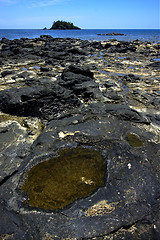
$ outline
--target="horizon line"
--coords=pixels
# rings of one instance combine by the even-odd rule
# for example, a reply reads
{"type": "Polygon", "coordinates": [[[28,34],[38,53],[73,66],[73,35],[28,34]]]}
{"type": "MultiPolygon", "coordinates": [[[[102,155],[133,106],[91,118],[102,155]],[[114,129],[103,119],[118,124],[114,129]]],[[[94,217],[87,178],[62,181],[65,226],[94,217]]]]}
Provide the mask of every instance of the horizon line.
{"type": "Polygon", "coordinates": [[[160,28],[88,28],[72,29],[48,29],[50,28],[45,29],[45,30],[42,28],[0,28],[0,30],[44,30],[44,31],[49,30],[59,30],[59,31],[63,30],[67,31],[68,30],[160,30],[160,28]]]}

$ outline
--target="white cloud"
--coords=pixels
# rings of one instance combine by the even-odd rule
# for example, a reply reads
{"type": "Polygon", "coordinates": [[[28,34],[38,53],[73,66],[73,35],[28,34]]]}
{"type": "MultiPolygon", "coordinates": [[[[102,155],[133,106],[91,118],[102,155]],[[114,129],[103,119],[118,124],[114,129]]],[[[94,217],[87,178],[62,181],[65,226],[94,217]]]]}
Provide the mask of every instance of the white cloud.
{"type": "Polygon", "coordinates": [[[45,0],[47,1],[43,0],[38,0],[40,1],[36,0],[0,0],[0,3],[6,4],[7,5],[18,4],[22,6],[27,4],[29,7],[33,7],[37,8],[50,6],[58,4],[63,3],[69,2],[71,0],[45,0]]]}
{"type": "Polygon", "coordinates": [[[14,4],[18,2],[15,0],[0,0],[0,3],[10,4],[14,4]]]}
{"type": "Polygon", "coordinates": [[[31,3],[31,7],[43,7],[55,5],[61,3],[67,2],[70,0],[49,0],[47,1],[34,1],[31,3]]]}

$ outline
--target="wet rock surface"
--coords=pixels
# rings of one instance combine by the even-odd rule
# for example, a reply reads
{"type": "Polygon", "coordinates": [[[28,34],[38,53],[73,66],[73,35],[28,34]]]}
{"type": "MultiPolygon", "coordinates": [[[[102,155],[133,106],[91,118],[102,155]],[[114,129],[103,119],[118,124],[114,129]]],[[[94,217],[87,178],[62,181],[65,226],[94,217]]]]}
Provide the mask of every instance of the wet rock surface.
{"type": "Polygon", "coordinates": [[[100,187],[104,186],[104,178],[105,170],[106,166],[102,156],[96,151],[83,148],[74,148],[70,149],[61,150],[58,157],[51,158],[47,161],[40,163],[34,167],[27,173],[27,177],[24,183],[21,188],[26,194],[26,198],[25,202],[30,205],[28,206],[52,210],[57,209],[61,209],[78,199],[83,198],[89,196],[100,187]]]}
{"type": "MultiPolygon", "coordinates": [[[[75,39],[57,39],[43,34],[40,38],[32,39],[9,40],[4,38],[0,41],[0,170],[0,198],[1,202],[0,239],[40,239],[44,240],[53,239],[140,239],[151,240],[160,238],[160,139],[159,135],[160,115],[159,67],[158,54],[159,44],[148,42],[141,42],[137,40],[132,42],[119,42],[115,40],[100,42],[92,42],[75,39]],[[67,187],[66,171],[71,175],[71,186],[75,174],[77,178],[76,192],[82,184],[86,189],[94,187],[95,182],[94,177],[98,176],[100,170],[89,177],[85,176],[84,164],[86,164],[88,172],[91,164],[90,154],[102,156],[105,165],[104,182],[97,186],[94,191],[89,191],[89,195],[71,196],[72,201],[62,205],[54,209],[40,205],[29,204],[29,190],[36,192],[36,198],[48,205],[53,204],[53,193],[50,180],[54,175],[54,190],[60,182],[59,176],[63,176],[62,187],[59,187],[66,199],[72,187],[67,187]],[[57,165],[49,172],[45,166],[49,160],[60,161],[60,152],[70,152],[71,157],[76,149],[84,150],[83,161],[79,165],[68,161],[61,166],[57,165]],[[22,186],[29,175],[33,173],[33,180],[36,175],[33,170],[38,168],[39,163],[45,175],[48,171],[48,178],[44,178],[36,179],[37,188],[30,186],[28,192],[22,186]],[[80,169],[74,171],[74,164],[80,169]],[[45,194],[45,187],[50,194],[45,194]]],[[[64,202],[63,195],[60,201],[64,202]]]]}

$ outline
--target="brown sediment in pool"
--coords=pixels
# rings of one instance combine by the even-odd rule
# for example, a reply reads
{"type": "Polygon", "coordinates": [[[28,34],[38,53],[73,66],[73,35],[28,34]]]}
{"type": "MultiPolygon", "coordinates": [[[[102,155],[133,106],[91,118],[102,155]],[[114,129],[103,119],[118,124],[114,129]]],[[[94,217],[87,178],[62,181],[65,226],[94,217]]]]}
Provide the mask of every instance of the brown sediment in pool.
{"type": "Polygon", "coordinates": [[[65,149],[60,151],[58,157],[55,157],[47,161],[42,162],[36,165],[27,173],[27,177],[24,183],[21,188],[27,196],[27,200],[24,202],[29,204],[29,206],[34,207],[46,209],[59,209],[63,208],[69,204],[80,198],[86,197],[90,195],[98,188],[104,186],[105,167],[105,163],[103,158],[101,154],[97,151],[89,149],[83,148],[76,148],[72,149],[65,149]]]}

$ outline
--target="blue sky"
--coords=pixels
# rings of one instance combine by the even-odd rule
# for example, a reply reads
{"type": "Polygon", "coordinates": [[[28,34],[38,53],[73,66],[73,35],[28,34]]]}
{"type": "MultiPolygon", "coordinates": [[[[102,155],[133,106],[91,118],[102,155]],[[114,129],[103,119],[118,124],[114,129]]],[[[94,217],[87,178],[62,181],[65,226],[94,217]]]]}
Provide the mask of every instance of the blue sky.
{"type": "Polygon", "coordinates": [[[53,22],[53,21],[60,20],[68,21],[72,22],[76,25],[84,29],[156,29],[160,27],[160,11],[159,0],[38,0],[0,0],[0,29],[6,29],[4,28],[13,29],[22,29],[20,28],[29,29],[41,29],[44,27],[50,28],[53,22]]]}

